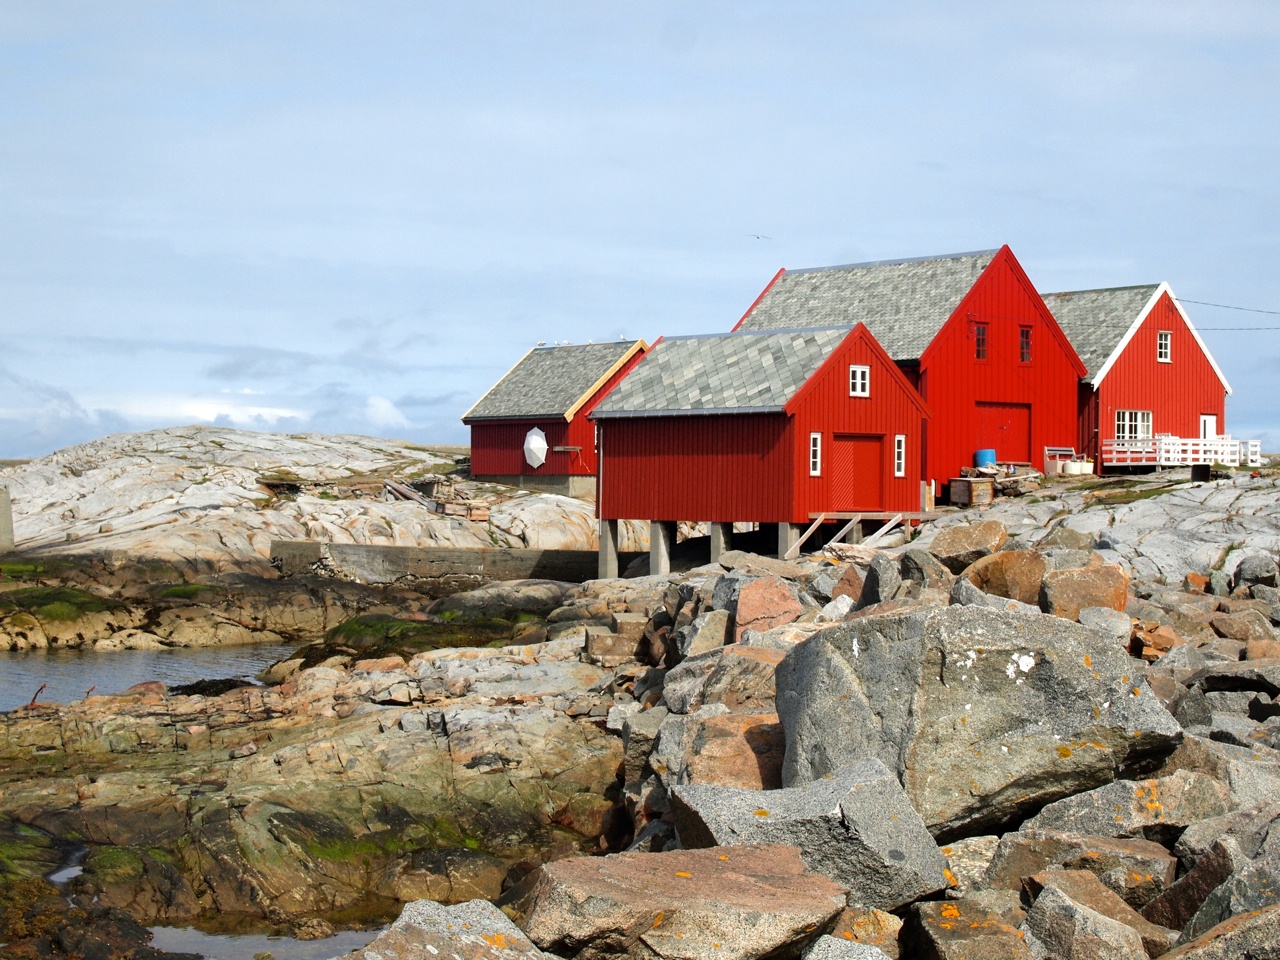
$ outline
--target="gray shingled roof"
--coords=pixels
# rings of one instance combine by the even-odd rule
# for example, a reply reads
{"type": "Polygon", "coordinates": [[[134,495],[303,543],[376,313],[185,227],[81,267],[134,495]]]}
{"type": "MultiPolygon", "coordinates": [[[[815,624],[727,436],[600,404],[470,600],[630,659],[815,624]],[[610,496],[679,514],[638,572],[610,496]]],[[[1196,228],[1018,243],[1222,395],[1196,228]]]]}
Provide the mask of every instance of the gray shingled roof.
{"type": "Polygon", "coordinates": [[[1096,375],[1157,289],[1157,284],[1045,294],[1044,301],[1087,368],[1090,379],[1096,375]]]}
{"type": "Polygon", "coordinates": [[[619,341],[606,343],[540,347],[532,350],[463,416],[464,421],[494,419],[563,417],[583,400],[585,396],[639,341],[619,341]]]}
{"type": "Polygon", "coordinates": [[[794,329],[803,327],[852,326],[862,321],[894,360],[918,359],[998,251],[993,250],[944,256],[790,271],[781,275],[743,321],[740,330],[794,329]]]}
{"type": "Polygon", "coordinates": [[[595,410],[595,418],[692,414],[769,412],[780,411],[851,331],[848,327],[679,337],[661,340],[595,410]]]}

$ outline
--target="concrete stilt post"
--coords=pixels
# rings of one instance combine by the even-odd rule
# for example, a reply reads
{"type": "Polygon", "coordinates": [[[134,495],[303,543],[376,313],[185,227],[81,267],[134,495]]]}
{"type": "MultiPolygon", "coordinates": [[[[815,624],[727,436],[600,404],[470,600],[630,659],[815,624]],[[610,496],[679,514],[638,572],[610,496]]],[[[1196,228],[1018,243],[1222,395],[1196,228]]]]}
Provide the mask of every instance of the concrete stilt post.
{"type": "Polygon", "coordinates": [[[618,541],[619,535],[619,521],[600,519],[599,524],[599,546],[598,579],[610,579],[619,577],[618,541]]]}
{"type": "Polygon", "coordinates": [[[675,523],[668,521],[650,521],[649,525],[650,533],[650,574],[656,575],[669,573],[671,568],[671,550],[676,536],[675,523]]]}
{"type": "Polygon", "coordinates": [[[0,486],[0,554],[8,553],[14,551],[16,545],[14,535],[11,501],[8,488],[0,486]]]}
{"type": "Polygon", "coordinates": [[[797,543],[802,532],[801,525],[786,522],[778,523],[778,541],[777,558],[785,559],[787,552],[797,543]]]}
{"type": "Polygon", "coordinates": [[[721,555],[732,548],[732,523],[714,522],[709,524],[710,540],[710,559],[712,563],[718,561],[721,555]]]}

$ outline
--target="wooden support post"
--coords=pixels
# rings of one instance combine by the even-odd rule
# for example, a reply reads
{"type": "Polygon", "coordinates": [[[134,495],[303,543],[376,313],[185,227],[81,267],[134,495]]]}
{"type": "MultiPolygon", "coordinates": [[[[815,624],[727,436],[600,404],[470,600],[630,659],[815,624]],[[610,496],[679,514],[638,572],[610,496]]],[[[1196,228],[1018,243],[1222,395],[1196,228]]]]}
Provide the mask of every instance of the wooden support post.
{"type": "Polygon", "coordinates": [[[619,520],[598,520],[599,528],[599,554],[597,575],[599,579],[611,579],[619,577],[618,541],[619,533],[619,520]]]}
{"type": "Polygon", "coordinates": [[[671,567],[671,551],[676,535],[675,523],[670,521],[650,521],[649,525],[650,537],[650,575],[669,574],[671,567]]]}
{"type": "Polygon", "coordinates": [[[856,529],[859,531],[858,540],[860,540],[860,531],[861,515],[855,515],[846,525],[839,530],[833,538],[831,542],[835,543],[844,542],[845,537],[852,531],[856,529]]]}
{"type": "Polygon", "coordinates": [[[881,539],[894,527],[903,520],[902,514],[898,514],[889,520],[864,542],[864,546],[870,546],[875,544],[881,539]]]}
{"type": "Polygon", "coordinates": [[[709,526],[710,540],[710,562],[717,562],[722,555],[732,549],[732,537],[733,523],[711,522],[709,526]]]}
{"type": "Polygon", "coordinates": [[[14,551],[16,545],[15,542],[10,494],[7,487],[0,487],[0,554],[8,553],[14,551]]]}
{"type": "Polygon", "coordinates": [[[779,559],[787,559],[792,548],[797,544],[800,533],[800,525],[782,521],[778,526],[778,544],[777,555],[779,559]]]}
{"type": "Polygon", "coordinates": [[[791,560],[798,557],[803,545],[823,522],[826,520],[826,513],[820,513],[818,516],[799,538],[797,542],[788,549],[783,559],[791,560]]]}

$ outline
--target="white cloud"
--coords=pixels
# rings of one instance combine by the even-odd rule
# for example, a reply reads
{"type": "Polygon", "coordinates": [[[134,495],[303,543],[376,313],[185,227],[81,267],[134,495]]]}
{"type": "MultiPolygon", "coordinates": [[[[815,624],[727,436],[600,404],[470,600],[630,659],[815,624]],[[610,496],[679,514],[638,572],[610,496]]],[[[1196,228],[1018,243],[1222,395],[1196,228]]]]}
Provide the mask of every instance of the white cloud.
{"type": "Polygon", "coordinates": [[[378,396],[370,396],[367,401],[365,409],[365,416],[372,425],[380,429],[384,429],[392,427],[407,427],[412,426],[410,422],[391,400],[378,396]]]}

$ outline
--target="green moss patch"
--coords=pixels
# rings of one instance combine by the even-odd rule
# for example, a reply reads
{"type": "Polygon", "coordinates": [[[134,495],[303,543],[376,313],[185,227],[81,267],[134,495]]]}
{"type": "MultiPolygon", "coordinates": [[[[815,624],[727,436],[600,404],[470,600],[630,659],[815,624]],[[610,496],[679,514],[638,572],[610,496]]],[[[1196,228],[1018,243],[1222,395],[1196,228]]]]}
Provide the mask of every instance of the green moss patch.
{"type": "Polygon", "coordinates": [[[0,608],[20,609],[30,613],[43,620],[68,622],[77,620],[88,614],[123,609],[125,605],[118,601],[97,596],[73,587],[48,587],[40,586],[11,591],[4,595],[4,603],[0,608]]]}
{"type": "Polygon", "coordinates": [[[510,621],[497,619],[469,620],[458,617],[427,620],[406,620],[383,614],[367,614],[346,621],[328,631],[323,642],[302,648],[298,653],[305,667],[313,666],[333,656],[341,655],[367,658],[397,655],[407,657],[429,650],[464,647],[500,647],[511,643],[514,624],[510,621]]]}
{"type": "Polygon", "coordinates": [[[195,599],[203,593],[209,593],[213,592],[212,588],[202,584],[184,583],[163,588],[158,594],[161,599],[171,599],[190,600],[195,599]]]}

